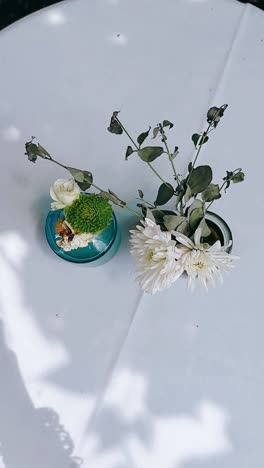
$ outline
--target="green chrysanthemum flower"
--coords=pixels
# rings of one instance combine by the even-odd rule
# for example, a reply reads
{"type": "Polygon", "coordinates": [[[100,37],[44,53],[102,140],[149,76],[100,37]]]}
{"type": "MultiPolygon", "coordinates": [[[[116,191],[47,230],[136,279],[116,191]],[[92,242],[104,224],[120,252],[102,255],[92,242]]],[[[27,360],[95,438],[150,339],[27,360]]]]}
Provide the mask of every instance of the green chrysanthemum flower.
{"type": "Polygon", "coordinates": [[[98,234],[107,228],[112,219],[112,208],[108,201],[99,195],[93,194],[90,195],[82,194],[72,204],[64,209],[66,220],[76,232],[85,233],[98,234]]]}

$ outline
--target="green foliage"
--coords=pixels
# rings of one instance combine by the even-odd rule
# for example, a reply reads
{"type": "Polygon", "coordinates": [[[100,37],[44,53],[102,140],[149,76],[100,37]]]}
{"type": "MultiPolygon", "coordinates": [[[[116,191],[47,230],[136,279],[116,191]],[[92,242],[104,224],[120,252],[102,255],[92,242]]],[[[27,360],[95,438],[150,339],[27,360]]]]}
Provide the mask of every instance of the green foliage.
{"type": "Polygon", "coordinates": [[[200,140],[201,136],[200,134],[193,134],[192,136],[192,140],[196,148],[197,145],[199,140],[200,140]]]}
{"type": "Polygon", "coordinates": [[[124,209],[125,205],[126,207],[126,202],[122,201],[116,194],[109,189],[108,188],[108,192],[104,191],[102,191],[100,192],[100,196],[107,200],[108,200],[124,209]]]}
{"type": "Polygon", "coordinates": [[[163,120],[163,124],[162,125],[163,127],[167,127],[168,125],[169,129],[170,129],[175,125],[168,120],[163,120]]]}
{"type": "Polygon", "coordinates": [[[241,171],[240,171],[237,173],[233,174],[232,179],[231,179],[233,183],[238,183],[243,182],[245,178],[245,174],[241,171]]]}
{"type": "Polygon", "coordinates": [[[201,237],[205,237],[205,238],[209,236],[211,234],[211,230],[206,222],[205,218],[203,218],[200,223],[199,226],[200,229],[201,227],[201,237]]]}
{"type": "Polygon", "coordinates": [[[195,199],[189,207],[188,210],[188,216],[189,218],[193,210],[200,208],[204,208],[202,207],[204,206],[202,201],[198,199],[195,199]]]}
{"type": "Polygon", "coordinates": [[[157,206],[163,205],[165,204],[171,199],[174,194],[174,190],[172,186],[168,183],[162,183],[158,191],[157,197],[154,203],[156,207],[157,206]]]}
{"type": "Polygon", "coordinates": [[[151,127],[149,127],[149,130],[140,134],[137,139],[138,144],[141,146],[142,144],[148,136],[150,131],[151,127]]]}
{"type": "Polygon", "coordinates": [[[67,169],[71,174],[75,180],[77,184],[78,184],[82,191],[86,191],[89,187],[90,188],[93,181],[93,177],[91,172],[81,170],[70,167],[66,167],[67,169]]]}
{"type": "Polygon", "coordinates": [[[228,106],[226,103],[224,106],[223,104],[220,108],[213,106],[215,107],[210,108],[207,113],[207,122],[215,127],[217,126],[220,121],[221,117],[223,116],[225,111],[228,106]]]}
{"type": "Polygon", "coordinates": [[[154,147],[148,146],[150,147],[145,147],[137,151],[137,152],[141,159],[145,162],[151,162],[163,154],[164,150],[163,147],[158,147],[160,146],[154,147]]]}
{"type": "Polygon", "coordinates": [[[206,202],[210,202],[214,200],[218,199],[221,197],[219,185],[217,184],[210,184],[202,193],[202,199],[206,202]]]}
{"type": "Polygon", "coordinates": [[[134,152],[132,147],[130,146],[128,146],[126,151],[125,160],[127,160],[130,155],[134,152]]]}
{"type": "Polygon", "coordinates": [[[159,131],[159,127],[155,127],[153,130],[153,135],[152,139],[156,138],[157,134],[158,136],[159,131]]]}
{"type": "Polygon", "coordinates": [[[110,124],[108,128],[108,130],[110,133],[117,134],[122,134],[123,132],[122,126],[120,124],[117,120],[117,118],[119,111],[114,111],[111,118],[110,124]]]}
{"type": "Polygon", "coordinates": [[[64,209],[65,217],[74,230],[79,233],[85,233],[98,234],[107,228],[112,219],[112,209],[108,202],[101,196],[94,194],[88,195],[82,194],[72,204],[64,209]]]}
{"type": "Polygon", "coordinates": [[[164,218],[164,224],[168,230],[177,230],[178,226],[180,226],[182,223],[187,221],[187,218],[184,216],[179,216],[175,214],[173,215],[165,215],[164,218]]]}
{"type": "Polygon", "coordinates": [[[189,218],[189,222],[191,230],[194,232],[200,223],[204,216],[204,210],[201,208],[195,208],[191,213],[189,218]]]}
{"type": "Polygon", "coordinates": [[[185,193],[184,196],[185,205],[187,202],[188,204],[188,202],[192,197],[192,191],[190,187],[188,185],[185,193]]]}
{"type": "Polygon", "coordinates": [[[39,144],[32,143],[34,142],[32,141],[36,138],[34,137],[32,137],[31,141],[25,143],[25,147],[26,153],[24,153],[28,156],[28,160],[35,163],[37,159],[38,156],[44,159],[51,159],[51,157],[47,150],[39,144]]]}
{"type": "Polygon", "coordinates": [[[192,192],[192,194],[196,194],[204,191],[212,181],[212,170],[209,166],[205,165],[203,166],[199,166],[192,170],[188,179],[188,184],[192,192]]]}

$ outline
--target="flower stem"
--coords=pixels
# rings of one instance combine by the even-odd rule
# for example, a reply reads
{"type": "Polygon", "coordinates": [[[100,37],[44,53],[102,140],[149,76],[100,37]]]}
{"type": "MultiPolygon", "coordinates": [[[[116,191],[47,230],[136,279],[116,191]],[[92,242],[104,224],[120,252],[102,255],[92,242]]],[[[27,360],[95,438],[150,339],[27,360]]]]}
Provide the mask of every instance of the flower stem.
{"type": "Polygon", "coordinates": [[[207,130],[203,133],[201,141],[199,144],[199,148],[196,155],[193,163],[192,168],[187,178],[186,183],[187,185],[195,166],[196,162],[200,153],[202,147],[205,139],[208,134],[211,127],[211,123],[209,123],[207,130]]]}
{"type": "MultiPolygon", "coordinates": [[[[121,207],[126,209],[140,218],[142,217],[135,211],[131,208],[126,205],[124,205],[121,207]]],[[[51,161],[63,168],[67,170],[68,170],[68,167],[60,163],[54,159],[52,158],[50,158],[50,162],[51,161]]],[[[101,192],[105,191],[98,186],[92,182],[89,182],[91,186],[92,186],[100,192],[101,192]]]]}
{"type": "Polygon", "coordinates": [[[131,208],[126,205],[124,205],[123,208],[127,209],[127,210],[135,215],[140,218],[141,218],[141,215],[131,208]]]}
{"type": "MultiPolygon", "coordinates": [[[[126,134],[135,147],[137,151],[141,149],[140,148],[135,142],[131,136],[123,125],[120,121],[116,115],[115,118],[117,122],[126,134]]],[[[147,162],[147,163],[150,168],[159,179],[169,188],[170,188],[169,186],[156,170],[154,168],[151,163],[147,162]]]]}
{"type": "Polygon", "coordinates": [[[163,128],[161,124],[159,124],[159,129],[161,134],[163,138],[162,139],[166,148],[167,152],[167,154],[169,158],[173,171],[175,179],[176,181],[177,179],[177,183],[180,184],[180,181],[178,176],[176,170],[171,154],[169,150],[169,148],[166,140],[166,136],[163,128]]]}

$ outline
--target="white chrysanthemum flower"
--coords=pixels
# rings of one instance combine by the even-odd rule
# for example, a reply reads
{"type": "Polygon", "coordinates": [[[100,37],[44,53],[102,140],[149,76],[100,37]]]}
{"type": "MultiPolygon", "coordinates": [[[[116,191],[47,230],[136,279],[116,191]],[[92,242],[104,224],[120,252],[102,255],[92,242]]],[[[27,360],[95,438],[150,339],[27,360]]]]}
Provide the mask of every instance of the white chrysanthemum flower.
{"type": "Polygon", "coordinates": [[[181,274],[186,271],[189,277],[188,283],[188,287],[193,288],[197,280],[202,285],[207,289],[208,282],[215,285],[215,280],[218,279],[222,282],[223,279],[222,272],[227,271],[234,268],[234,261],[240,258],[229,254],[226,251],[230,244],[222,247],[220,241],[216,241],[211,247],[208,243],[201,244],[201,230],[199,227],[194,234],[194,243],[186,236],[182,233],[174,232],[175,239],[181,244],[177,244],[177,248],[181,253],[180,257],[177,262],[177,266],[180,268],[181,274]]]}
{"type": "Polygon", "coordinates": [[[171,233],[166,231],[161,231],[160,226],[156,225],[152,220],[146,218],[141,221],[142,226],[138,225],[136,230],[131,230],[131,237],[130,241],[132,245],[131,253],[135,258],[138,268],[137,281],[145,292],[152,294],[170,287],[173,282],[183,273],[178,271],[177,263],[180,253],[176,246],[176,241],[171,239],[171,233]]]}

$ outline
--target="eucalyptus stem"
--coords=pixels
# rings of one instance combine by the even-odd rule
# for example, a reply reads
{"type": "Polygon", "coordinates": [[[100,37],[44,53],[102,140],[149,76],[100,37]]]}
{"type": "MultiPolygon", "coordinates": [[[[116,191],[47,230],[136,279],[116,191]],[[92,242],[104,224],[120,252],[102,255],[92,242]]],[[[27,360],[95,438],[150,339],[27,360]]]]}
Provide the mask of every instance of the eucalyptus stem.
{"type": "Polygon", "coordinates": [[[171,188],[166,182],[155,169],[151,164],[152,163],[147,162],[147,163],[150,168],[159,179],[169,188],[171,188]]]}
{"type": "Polygon", "coordinates": [[[151,203],[145,200],[146,199],[137,198],[137,200],[139,200],[149,205],[153,210],[157,211],[163,215],[163,212],[156,207],[151,203]]]}
{"type": "MultiPolygon", "coordinates": [[[[131,136],[123,125],[120,121],[116,115],[115,118],[118,123],[123,130],[126,134],[135,147],[137,151],[141,149],[140,148],[135,142],[131,136]]],[[[147,162],[147,163],[150,168],[159,179],[160,179],[169,189],[170,187],[166,182],[154,168],[151,163],[147,162]]]]}
{"type": "Polygon", "coordinates": [[[127,210],[135,215],[140,218],[141,218],[141,215],[131,208],[126,205],[125,204],[122,208],[128,209],[127,210]]]}
{"type": "MultiPolygon", "coordinates": [[[[131,208],[126,205],[123,205],[122,208],[124,208],[130,212],[134,214],[140,218],[141,218],[141,215],[135,211],[131,208]]],[[[60,163],[51,157],[48,159],[53,162],[63,168],[67,170],[68,170],[68,167],[60,163]]],[[[105,191],[98,186],[92,182],[89,182],[91,186],[92,186],[100,192],[101,192],[105,191]]]]}
{"type": "Polygon", "coordinates": [[[195,167],[196,162],[200,153],[202,147],[205,139],[208,134],[211,127],[211,123],[209,123],[207,130],[203,133],[201,141],[199,144],[199,148],[196,155],[193,163],[192,166],[191,170],[187,178],[186,183],[187,185],[193,171],[195,167]]]}
{"type": "Polygon", "coordinates": [[[116,115],[115,118],[118,123],[123,130],[134,145],[138,151],[140,149],[138,145],[135,142],[126,129],[120,121],[116,115]]]}
{"type": "Polygon", "coordinates": [[[174,176],[177,181],[178,184],[180,184],[180,181],[178,176],[176,170],[173,160],[171,156],[171,152],[170,151],[166,140],[166,136],[164,132],[164,130],[161,124],[160,123],[159,128],[160,132],[163,138],[164,145],[165,145],[170,162],[173,170],[174,176]]]}

